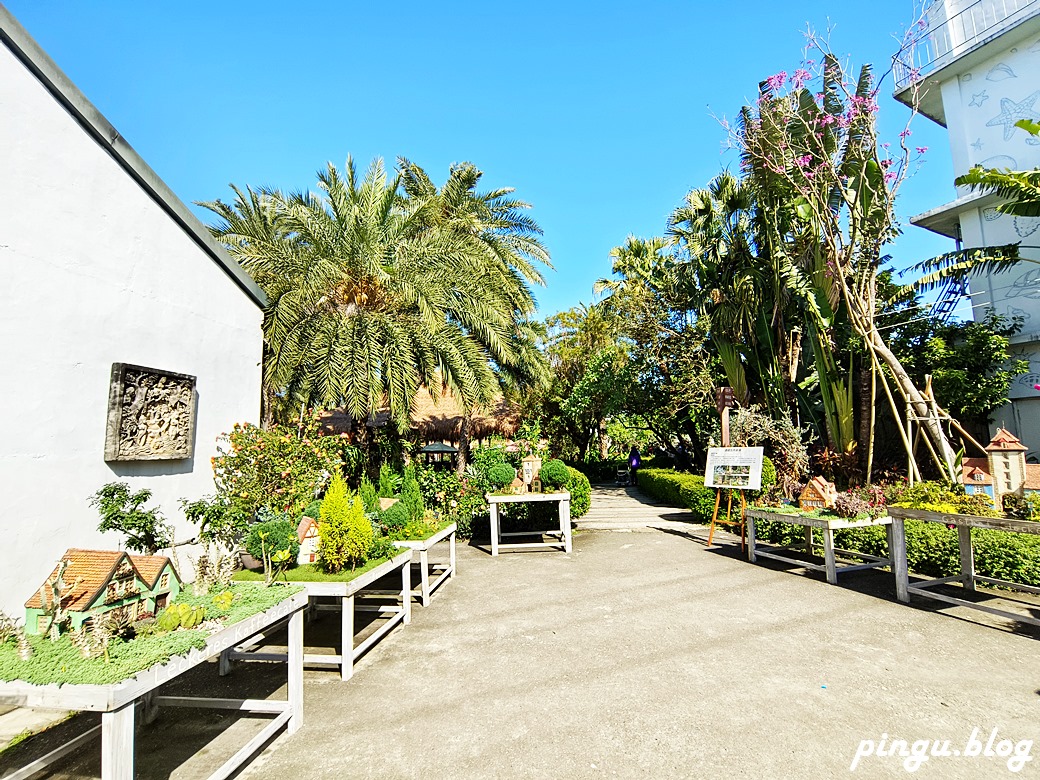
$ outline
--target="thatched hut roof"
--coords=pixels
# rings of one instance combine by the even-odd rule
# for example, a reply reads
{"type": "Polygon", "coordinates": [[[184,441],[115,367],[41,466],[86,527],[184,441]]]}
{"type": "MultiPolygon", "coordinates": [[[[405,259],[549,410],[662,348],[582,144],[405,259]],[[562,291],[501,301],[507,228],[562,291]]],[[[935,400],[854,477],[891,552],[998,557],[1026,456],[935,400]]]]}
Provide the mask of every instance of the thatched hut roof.
{"type": "MultiPolygon", "coordinates": [[[[459,441],[463,417],[463,407],[451,391],[443,391],[436,399],[422,389],[417,395],[413,403],[411,418],[411,433],[420,441],[449,441],[455,443],[459,441]]],[[[471,418],[470,439],[475,441],[497,436],[512,439],[520,425],[520,410],[500,397],[488,408],[476,410],[471,418]]],[[[350,433],[354,422],[342,408],[323,412],[320,416],[323,429],[328,433],[350,433]]],[[[389,424],[389,412],[382,411],[366,424],[370,427],[379,428],[389,424]]]]}

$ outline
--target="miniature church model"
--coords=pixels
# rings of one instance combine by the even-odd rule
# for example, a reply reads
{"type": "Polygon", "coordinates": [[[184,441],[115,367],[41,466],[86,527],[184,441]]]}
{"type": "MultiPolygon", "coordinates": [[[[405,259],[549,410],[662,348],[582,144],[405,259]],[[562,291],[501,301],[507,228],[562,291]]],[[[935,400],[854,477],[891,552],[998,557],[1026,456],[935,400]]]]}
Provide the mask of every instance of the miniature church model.
{"type": "Polygon", "coordinates": [[[803,510],[828,509],[833,507],[837,493],[836,486],[819,475],[809,480],[799,497],[799,508],[803,510]]]}
{"type": "Polygon", "coordinates": [[[1021,495],[1040,491],[1040,465],[1026,463],[1025,456],[1027,449],[1018,438],[1003,428],[999,428],[986,449],[987,457],[964,457],[961,481],[967,494],[985,493],[999,507],[1001,498],[1006,493],[1021,495]]]}
{"type": "Polygon", "coordinates": [[[159,612],[180,593],[182,583],[170,559],[164,556],[132,555],[122,551],[73,549],[67,550],[46,581],[26,603],[25,632],[32,634],[48,632],[56,615],[61,615],[60,623],[66,623],[69,630],[78,630],[93,618],[108,613],[118,611],[120,616],[135,620],[142,616],[159,612]]]}

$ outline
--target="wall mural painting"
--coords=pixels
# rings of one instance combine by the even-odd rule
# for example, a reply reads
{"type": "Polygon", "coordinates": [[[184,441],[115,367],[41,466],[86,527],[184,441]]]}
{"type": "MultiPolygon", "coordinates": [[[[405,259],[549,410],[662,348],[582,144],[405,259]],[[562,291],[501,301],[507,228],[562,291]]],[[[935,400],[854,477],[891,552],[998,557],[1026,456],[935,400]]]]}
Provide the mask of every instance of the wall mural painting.
{"type": "Polygon", "coordinates": [[[984,102],[990,98],[985,88],[981,92],[972,94],[972,99],[969,104],[970,107],[982,107],[984,102]]]}
{"type": "Polygon", "coordinates": [[[1040,114],[1033,110],[1034,105],[1040,97],[1040,91],[1036,91],[1018,103],[1006,97],[1000,99],[1001,112],[986,123],[987,127],[1003,126],[1003,137],[1004,141],[1010,140],[1017,129],[1015,123],[1023,119],[1040,120],[1040,114]]]}
{"type": "Polygon", "coordinates": [[[1040,228],[1040,219],[1033,217],[1026,217],[1016,216],[1014,219],[1014,227],[1015,231],[1019,237],[1024,238],[1031,236],[1040,228]]]}
{"type": "Polygon", "coordinates": [[[112,368],[105,450],[105,461],[127,461],[181,459],[191,458],[193,452],[196,406],[196,377],[123,363],[115,363],[112,368]]]}
{"type": "Polygon", "coordinates": [[[986,80],[992,82],[997,82],[1017,77],[1012,68],[1005,63],[1001,62],[990,69],[986,76],[986,80]]]}

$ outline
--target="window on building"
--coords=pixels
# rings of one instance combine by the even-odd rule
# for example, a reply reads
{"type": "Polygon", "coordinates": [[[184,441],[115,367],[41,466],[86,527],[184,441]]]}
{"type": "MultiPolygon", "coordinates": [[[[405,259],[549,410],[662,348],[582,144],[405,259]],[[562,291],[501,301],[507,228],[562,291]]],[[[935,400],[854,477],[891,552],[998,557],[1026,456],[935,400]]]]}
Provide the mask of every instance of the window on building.
{"type": "Polygon", "coordinates": [[[37,618],[37,633],[45,633],[49,629],[50,621],[49,616],[45,615],[39,615],[37,618]]]}
{"type": "Polygon", "coordinates": [[[164,589],[169,587],[170,583],[170,577],[169,573],[164,573],[160,579],[159,587],[164,589]]]}
{"type": "Polygon", "coordinates": [[[979,482],[983,481],[983,476],[980,472],[976,472],[973,476],[974,480],[979,482]]]}

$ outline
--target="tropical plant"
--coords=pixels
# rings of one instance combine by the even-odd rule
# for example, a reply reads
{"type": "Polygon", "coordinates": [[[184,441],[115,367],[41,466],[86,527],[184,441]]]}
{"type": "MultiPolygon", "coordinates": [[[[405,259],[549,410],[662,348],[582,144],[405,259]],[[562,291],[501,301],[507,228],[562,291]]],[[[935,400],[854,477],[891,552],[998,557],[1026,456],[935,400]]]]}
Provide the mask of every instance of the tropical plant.
{"type": "Polygon", "coordinates": [[[173,527],[165,521],[159,509],[142,509],[151,498],[153,493],[145,488],[131,494],[128,484],[114,481],[103,486],[89,499],[89,503],[98,510],[102,518],[97,528],[101,532],[116,531],[125,535],[127,548],[142,553],[155,554],[158,550],[173,546],[173,527]]]}
{"type": "Polygon", "coordinates": [[[420,388],[451,387],[467,408],[491,398],[498,384],[491,364],[512,366],[517,356],[514,336],[518,321],[534,308],[527,280],[541,281],[534,263],[548,263],[537,224],[524,214],[527,204],[509,197],[510,190],[476,193],[481,172],[469,163],[453,166],[444,189],[438,192],[421,168],[403,159],[398,175],[389,177],[378,159],[360,181],[350,158],[342,172],[331,164],[318,174],[318,193],[285,194],[276,190],[236,189],[234,204],[204,203],[220,220],[212,230],[267,293],[265,383],[299,403],[341,406],[359,424],[385,405],[400,429],[407,427],[412,401],[420,388]]]}

